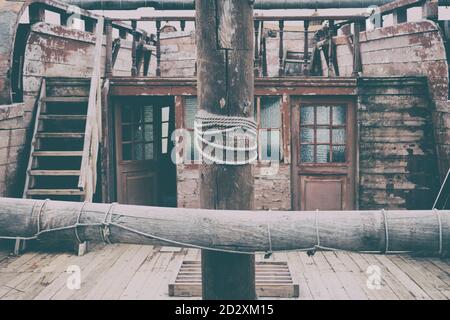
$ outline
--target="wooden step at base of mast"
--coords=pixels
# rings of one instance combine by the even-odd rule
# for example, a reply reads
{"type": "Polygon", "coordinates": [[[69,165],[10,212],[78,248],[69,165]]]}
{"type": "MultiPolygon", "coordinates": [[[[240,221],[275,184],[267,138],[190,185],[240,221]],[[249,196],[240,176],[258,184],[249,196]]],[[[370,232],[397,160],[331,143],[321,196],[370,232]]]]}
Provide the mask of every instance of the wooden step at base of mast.
{"type": "MultiPolygon", "coordinates": [[[[256,286],[257,296],[261,298],[299,298],[299,285],[295,283],[291,275],[287,262],[256,262],[256,286]]],[[[201,263],[198,261],[184,261],[180,267],[175,278],[169,285],[169,297],[202,297],[201,263]]]]}

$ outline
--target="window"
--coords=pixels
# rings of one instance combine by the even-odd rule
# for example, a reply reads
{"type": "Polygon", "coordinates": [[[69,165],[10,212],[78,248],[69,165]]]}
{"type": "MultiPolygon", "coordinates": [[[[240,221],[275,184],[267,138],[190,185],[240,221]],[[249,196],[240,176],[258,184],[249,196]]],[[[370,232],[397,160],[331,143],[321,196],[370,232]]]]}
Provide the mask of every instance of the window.
{"type": "Polygon", "coordinates": [[[161,136],[162,138],[161,143],[162,149],[161,153],[163,154],[167,154],[168,152],[168,144],[169,128],[170,108],[171,107],[163,107],[161,110],[161,124],[162,122],[161,129],[161,136]]]}
{"type": "Polygon", "coordinates": [[[300,161],[303,163],[346,163],[346,152],[347,130],[346,124],[347,120],[347,110],[345,106],[301,106],[300,111],[300,161]]]}
{"type": "Polygon", "coordinates": [[[185,148],[184,156],[187,161],[199,161],[199,153],[195,147],[194,136],[194,126],[195,118],[197,111],[197,97],[184,97],[184,127],[189,134],[190,139],[189,143],[185,144],[184,148],[185,148]]]}
{"type": "Polygon", "coordinates": [[[282,140],[281,129],[282,125],[280,103],[280,97],[257,97],[255,105],[255,120],[258,126],[258,144],[259,148],[258,152],[260,161],[277,161],[281,160],[282,140]]]}
{"type": "Polygon", "coordinates": [[[154,160],[154,113],[153,106],[124,106],[122,109],[122,122],[121,126],[122,134],[122,160],[126,161],[133,160],[154,160]]]}

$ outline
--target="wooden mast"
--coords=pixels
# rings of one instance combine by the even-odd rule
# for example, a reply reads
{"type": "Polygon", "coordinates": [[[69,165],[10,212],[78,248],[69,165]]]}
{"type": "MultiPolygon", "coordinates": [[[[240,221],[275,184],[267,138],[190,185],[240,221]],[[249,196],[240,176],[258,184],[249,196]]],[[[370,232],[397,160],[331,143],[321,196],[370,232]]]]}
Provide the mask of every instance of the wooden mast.
{"type": "MultiPolygon", "coordinates": [[[[254,30],[252,1],[238,0],[228,1],[196,0],[196,23],[198,78],[198,98],[199,108],[213,114],[247,117],[253,116],[254,83],[253,64],[253,34],[254,30]]],[[[255,264],[254,255],[233,254],[208,251],[202,250],[202,267],[203,299],[230,299],[251,300],[256,299],[255,282],[255,264]]],[[[248,210],[252,209],[254,198],[254,186],[251,166],[205,165],[201,165],[200,176],[201,180],[200,195],[202,208],[221,210],[225,209],[248,210]]]]}
{"type": "Polygon", "coordinates": [[[299,211],[281,212],[249,211],[226,211],[180,208],[163,208],[125,205],[51,201],[41,200],[0,198],[0,239],[35,238],[37,233],[40,240],[50,239],[54,242],[63,240],[78,241],[104,242],[206,248],[244,252],[266,252],[271,244],[273,251],[294,250],[307,250],[317,247],[348,251],[379,253],[389,253],[404,251],[431,256],[448,256],[450,252],[450,211],[429,210],[425,211],[323,211],[319,212],[299,211]],[[268,231],[270,227],[270,240],[268,231]]]}

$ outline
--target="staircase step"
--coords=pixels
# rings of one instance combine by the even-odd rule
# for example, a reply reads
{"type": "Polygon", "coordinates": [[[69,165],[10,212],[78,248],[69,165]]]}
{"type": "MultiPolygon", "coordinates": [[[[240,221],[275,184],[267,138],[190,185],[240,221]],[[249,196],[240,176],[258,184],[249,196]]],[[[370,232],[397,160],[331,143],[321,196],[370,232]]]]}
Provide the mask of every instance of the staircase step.
{"type": "Polygon", "coordinates": [[[80,175],[80,171],[78,170],[32,170],[28,173],[32,176],[78,176],[80,175]]]}
{"type": "Polygon", "coordinates": [[[48,133],[36,133],[36,138],[74,138],[72,139],[79,138],[84,138],[84,133],[50,133],[46,132],[48,133]]]}
{"type": "Polygon", "coordinates": [[[89,102],[89,97],[47,97],[43,99],[40,99],[45,102],[54,102],[71,103],[89,102]]]}
{"type": "Polygon", "coordinates": [[[81,157],[83,154],[83,152],[81,151],[37,151],[33,152],[33,154],[34,157],[81,157]]]}
{"type": "Polygon", "coordinates": [[[38,118],[41,120],[56,120],[60,121],[61,120],[65,120],[82,121],[87,119],[87,116],[83,115],[57,115],[43,114],[38,118]]]}
{"type": "Polygon", "coordinates": [[[41,196],[45,195],[62,196],[83,196],[85,192],[78,190],[80,189],[32,189],[27,191],[27,195],[30,196],[41,196]]]}

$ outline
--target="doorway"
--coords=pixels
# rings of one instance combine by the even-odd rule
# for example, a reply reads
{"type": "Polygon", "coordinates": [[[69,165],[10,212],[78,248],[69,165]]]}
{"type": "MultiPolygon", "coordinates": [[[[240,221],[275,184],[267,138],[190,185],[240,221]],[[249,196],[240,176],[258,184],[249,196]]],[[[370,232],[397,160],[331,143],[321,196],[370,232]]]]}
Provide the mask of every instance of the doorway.
{"type": "Polygon", "coordinates": [[[175,127],[174,99],[170,97],[157,97],[143,98],[130,97],[119,100],[115,108],[116,155],[117,169],[117,199],[119,203],[137,205],[171,207],[177,207],[176,194],[176,167],[170,157],[173,146],[171,135],[175,127]]]}
{"type": "Polygon", "coordinates": [[[349,99],[332,97],[322,98],[302,98],[293,99],[291,131],[292,129],[292,171],[293,209],[302,211],[321,210],[355,210],[355,181],[356,163],[355,128],[355,103],[349,99]]]}

